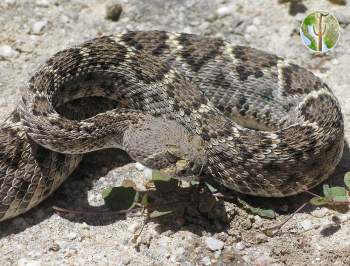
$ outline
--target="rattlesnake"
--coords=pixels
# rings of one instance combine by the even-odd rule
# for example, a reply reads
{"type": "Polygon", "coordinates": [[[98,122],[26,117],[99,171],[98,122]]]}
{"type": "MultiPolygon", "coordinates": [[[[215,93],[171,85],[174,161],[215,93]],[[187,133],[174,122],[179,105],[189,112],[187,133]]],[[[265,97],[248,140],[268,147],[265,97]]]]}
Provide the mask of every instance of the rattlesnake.
{"type": "Polygon", "coordinates": [[[230,189],[247,194],[270,197],[282,197],[302,192],[322,182],[330,175],[341,158],[344,142],[344,130],[343,119],[339,103],[328,86],[309,71],[279,57],[252,48],[234,45],[219,39],[157,31],[143,32],[129,32],[96,38],[77,46],[60,51],[48,60],[32,77],[23,91],[23,96],[17,108],[1,126],[0,133],[0,220],[11,218],[30,209],[52,193],[75,169],[86,152],[105,148],[116,147],[126,150],[132,158],[151,168],[164,170],[179,177],[202,174],[213,177],[216,181],[230,189]],[[80,117],[73,115],[65,106],[71,101],[91,96],[93,104],[83,104],[80,110],[91,114],[80,117]],[[108,98],[114,105],[107,109],[101,100],[108,98]]]}

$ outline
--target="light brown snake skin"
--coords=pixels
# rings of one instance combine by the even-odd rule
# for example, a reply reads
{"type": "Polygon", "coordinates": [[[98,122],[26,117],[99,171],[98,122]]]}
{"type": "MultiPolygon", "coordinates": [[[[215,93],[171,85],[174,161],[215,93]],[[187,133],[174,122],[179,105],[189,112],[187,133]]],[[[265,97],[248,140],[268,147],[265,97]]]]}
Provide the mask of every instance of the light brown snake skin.
{"type": "Polygon", "coordinates": [[[17,109],[0,127],[0,221],[13,217],[27,211],[51,194],[70,174],[78,165],[83,154],[89,151],[111,147],[123,148],[136,160],[151,168],[162,169],[174,169],[177,176],[194,175],[202,172],[229,188],[247,194],[271,197],[281,197],[302,192],[324,181],[333,171],[341,158],[344,141],[344,125],[339,103],[327,85],[309,71],[274,55],[250,48],[232,45],[224,41],[191,35],[152,31],[148,32],[131,32],[98,38],[59,52],[47,61],[30,80],[17,109]],[[94,104],[82,106],[91,115],[76,120],[57,108],[70,101],[89,96],[97,97],[94,104]],[[111,99],[116,106],[102,109],[99,97],[111,99]],[[187,165],[181,167],[177,164],[184,158],[187,165]]]}

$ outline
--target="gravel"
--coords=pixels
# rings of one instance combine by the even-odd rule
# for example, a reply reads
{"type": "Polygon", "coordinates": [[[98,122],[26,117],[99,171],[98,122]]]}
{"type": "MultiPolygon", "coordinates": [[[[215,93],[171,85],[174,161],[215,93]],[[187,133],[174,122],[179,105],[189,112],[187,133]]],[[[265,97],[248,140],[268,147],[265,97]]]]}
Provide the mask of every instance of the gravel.
{"type": "MultiPolygon", "coordinates": [[[[146,189],[147,179],[144,174],[151,175],[150,171],[137,164],[130,163],[126,155],[120,152],[102,152],[89,155],[79,168],[52,197],[27,214],[0,224],[0,261],[2,265],[217,265],[304,265],[308,264],[327,265],[350,265],[350,214],[329,209],[308,207],[293,216],[274,237],[265,237],[262,229],[281,224],[296,209],[309,199],[304,195],[278,200],[247,197],[248,201],[255,206],[275,209],[279,214],[275,220],[264,219],[248,213],[233,200],[213,202],[206,199],[196,199],[195,193],[185,202],[190,205],[183,211],[158,220],[149,221],[140,213],[125,216],[60,214],[51,210],[54,205],[76,210],[100,206],[103,202],[100,192],[107,187],[120,185],[125,179],[132,179],[140,189],[146,189]],[[213,204],[210,208],[203,208],[203,202],[213,204]]],[[[226,39],[236,44],[247,45],[277,54],[310,69],[330,86],[338,97],[344,114],[346,141],[350,141],[350,111],[349,68],[350,58],[349,3],[344,6],[333,4],[329,1],[303,1],[298,5],[291,6],[289,2],[281,4],[277,1],[221,0],[183,0],[179,1],[163,0],[124,0],[107,2],[98,0],[37,0],[33,1],[13,0],[0,1],[0,115],[3,120],[15,107],[20,97],[20,90],[38,66],[56,52],[63,48],[103,34],[110,34],[126,30],[147,30],[152,29],[194,33],[226,39]],[[339,17],[342,29],[339,43],[334,51],[323,57],[313,57],[300,41],[299,26],[305,14],[316,9],[332,11],[339,17]],[[107,18],[106,7],[111,4],[120,4],[122,11],[116,22],[107,18]],[[304,5],[308,10],[303,13],[304,5]]],[[[333,185],[342,185],[342,177],[350,168],[349,148],[347,144],[342,161],[334,174],[327,182],[333,185]]],[[[162,202],[175,202],[183,200],[184,191],[157,196],[162,202]]],[[[320,187],[313,192],[321,193],[320,187]]]]}

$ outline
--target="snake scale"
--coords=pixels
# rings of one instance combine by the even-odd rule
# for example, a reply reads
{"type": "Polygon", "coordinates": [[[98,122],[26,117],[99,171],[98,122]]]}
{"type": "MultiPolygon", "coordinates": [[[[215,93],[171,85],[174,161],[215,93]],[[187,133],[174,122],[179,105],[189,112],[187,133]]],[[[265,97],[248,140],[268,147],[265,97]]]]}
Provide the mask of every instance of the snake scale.
{"type": "Polygon", "coordinates": [[[334,170],[342,155],[344,140],[344,126],[340,105],[329,87],[311,72],[277,56],[248,47],[233,45],[223,40],[182,33],[170,33],[159,31],[136,31],[100,37],[58,52],[36,71],[25,87],[21,101],[15,111],[0,126],[0,221],[16,216],[29,210],[51,194],[72,172],[78,165],[84,153],[105,148],[123,148],[135,160],[153,169],[159,169],[178,177],[205,174],[230,189],[246,194],[269,197],[282,197],[299,193],[315,186],[326,179],[334,170]],[[81,117],[73,115],[65,106],[82,99],[92,99],[89,104],[81,104],[81,110],[91,114],[81,117]],[[103,99],[111,101],[112,105],[106,108],[103,99]]]}

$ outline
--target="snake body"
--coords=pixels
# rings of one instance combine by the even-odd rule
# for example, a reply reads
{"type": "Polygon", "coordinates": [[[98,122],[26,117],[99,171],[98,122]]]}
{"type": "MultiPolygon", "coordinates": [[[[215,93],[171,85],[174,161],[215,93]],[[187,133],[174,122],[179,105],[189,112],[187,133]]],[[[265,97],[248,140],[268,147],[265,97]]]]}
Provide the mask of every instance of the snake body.
{"type": "Polygon", "coordinates": [[[23,96],[16,110],[0,126],[0,221],[16,216],[27,211],[51,194],[70,174],[78,165],[84,153],[104,148],[117,147],[125,150],[136,160],[153,169],[174,169],[179,176],[195,174],[201,171],[226,187],[245,194],[270,197],[281,197],[299,193],[315,186],[323,181],[333,172],[341,157],[344,143],[344,126],[340,105],[329,87],[309,71],[277,56],[244,46],[236,46],[222,40],[181,33],[170,33],[157,31],[123,33],[97,38],[59,52],[49,59],[32,77],[23,91],[23,96]],[[86,97],[95,97],[94,104],[83,105],[81,110],[91,115],[76,118],[65,105],[86,97]],[[101,99],[107,99],[116,104],[104,111],[101,99]],[[179,161],[187,163],[179,168],[179,161]]]}

